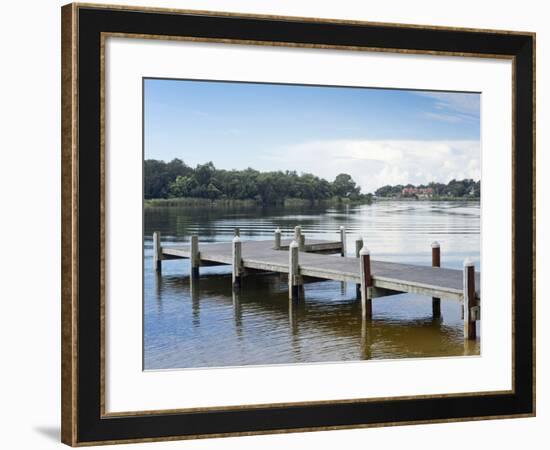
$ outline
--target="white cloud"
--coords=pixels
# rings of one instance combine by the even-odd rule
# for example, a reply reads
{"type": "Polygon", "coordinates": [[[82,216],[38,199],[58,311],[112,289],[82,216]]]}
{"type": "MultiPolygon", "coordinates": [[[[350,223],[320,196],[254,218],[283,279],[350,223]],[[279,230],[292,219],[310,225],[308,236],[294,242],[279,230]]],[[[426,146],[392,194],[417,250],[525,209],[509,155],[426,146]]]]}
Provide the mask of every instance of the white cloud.
{"type": "Polygon", "coordinates": [[[459,115],[446,114],[438,113],[427,112],[423,115],[428,118],[450,123],[459,123],[463,121],[463,116],[459,115]]]}
{"type": "Polygon", "coordinates": [[[437,111],[425,113],[426,117],[447,122],[456,123],[466,120],[479,120],[480,110],[480,95],[476,93],[460,93],[438,92],[417,92],[417,95],[429,98],[434,100],[434,109],[437,111]]]}
{"type": "Polygon", "coordinates": [[[478,140],[442,141],[395,140],[329,140],[327,141],[312,141],[281,148],[267,157],[265,170],[291,169],[300,172],[308,172],[330,180],[340,173],[349,173],[362,188],[363,192],[372,192],[385,184],[420,184],[432,181],[447,182],[452,179],[473,178],[480,179],[480,144],[478,140]]]}

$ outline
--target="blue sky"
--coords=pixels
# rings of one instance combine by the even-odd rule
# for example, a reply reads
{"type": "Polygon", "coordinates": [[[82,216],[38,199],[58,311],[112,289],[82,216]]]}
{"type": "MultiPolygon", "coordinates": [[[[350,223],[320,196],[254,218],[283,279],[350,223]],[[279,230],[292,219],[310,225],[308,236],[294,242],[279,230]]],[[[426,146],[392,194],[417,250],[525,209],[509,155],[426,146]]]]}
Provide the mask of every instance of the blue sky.
{"type": "Polygon", "coordinates": [[[424,183],[432,180],[446,182],[453,178],[480,178],[480,95],[476,93],[454,93],[381,89],[329,87],[243,83],[145,79],[144,84],[144,114],[145,158],[168,160],[178,157],[191,166],[211,160],[217,167],[226,169],[251,167],[261,170],[294,170],[313,173],[331,180],[340,172],[348,172],[362,187],[364,192],[369,192],[384,184],[424,183]]]}

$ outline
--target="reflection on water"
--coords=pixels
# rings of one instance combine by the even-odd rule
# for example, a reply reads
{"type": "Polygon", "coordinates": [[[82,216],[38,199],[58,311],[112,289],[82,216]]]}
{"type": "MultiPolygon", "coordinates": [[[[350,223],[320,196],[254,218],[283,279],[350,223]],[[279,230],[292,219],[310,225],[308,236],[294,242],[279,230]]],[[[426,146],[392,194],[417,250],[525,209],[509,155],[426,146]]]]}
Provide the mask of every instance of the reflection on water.
{"type": "Polygon", "coordinates": [[[240,292],[232,292],[229,266],[201,268],[201,279],[190,283],[188,260],[163,261],[162,276],[152,270],[152,231],[161,231],[163,245],[187,242],[191,234],[199,234],[201,242],[230,241],[235,227],[240,228],[242,239],[271,239],[277,226],[290,235],[294,226],[300,224],[308,237],[336,240],[339,226],[347,226],[348,251],[353,252],[355,238],[362,236],[374,259],[431,265],[431,241],[441,242],[442,267],[462,268],[462,262],[468,256],[474,260],[479,271],[479,203],[409,202],[382,202],[364,206],[324,209],[213,209],[157,208],[145,210],[144,263],[144,369],[213,367],[264,364],[278,364],[479,354],[479,342],[464,343],[460,305],[457,301],[441,300],[442,318],[432,319],[431,298],[408,294],[373,299],[373,320],[362,321],[360,301],[356,300],[355,285],[332,281],[306,283],[304,300],[293,303],[288,301],[287,282],[283,275],[264,274],[245,277],[240,292]]]}

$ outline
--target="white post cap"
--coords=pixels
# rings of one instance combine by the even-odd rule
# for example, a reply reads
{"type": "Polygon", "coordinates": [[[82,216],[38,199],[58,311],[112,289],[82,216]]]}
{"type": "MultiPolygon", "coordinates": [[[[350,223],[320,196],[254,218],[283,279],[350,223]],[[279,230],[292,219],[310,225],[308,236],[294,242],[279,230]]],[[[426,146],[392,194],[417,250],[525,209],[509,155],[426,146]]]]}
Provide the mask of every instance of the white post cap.
{"type": "Polygon", "coordinates": [[[280,227],[277,227],[275,231],[275,233],[281,233],[281,231],[280,227]]]}
{"type": "Polygon", "coordinates": [[[359,255],[360,253],[360,256],[370,255],[370,250],[364,245],[361,249],[359,255]]]}
{"type": "Polygon", "coordinates": [[[297,242],[294,240],[290,243],[289,248],[297,248],[299,246],[297,242]]]}
{"type": "Polygon", "coordinates": [[[434,248],[439,248],[440,246],[440,245],[438,241],[434,241],[431,243],[431,247],[434,248]]]}
{"type": "Polygon", "coordinates": [[[345,227],[344,226],[340,226],[339,229],[341,230],[345,230],[345,227]]]}
{"type": "Polygon", "coordinates": [[[236,235],[233,239],[232,242],[235,243],[241,242],[241,241],[240,237],[236,235]]]}
{"type": "Polygon", "coordinates": [[[473,261],[469,258],[469,257],[465,259],[463,264],[465,268],[466,267],[473,267],[475,265],[473,261]]]}

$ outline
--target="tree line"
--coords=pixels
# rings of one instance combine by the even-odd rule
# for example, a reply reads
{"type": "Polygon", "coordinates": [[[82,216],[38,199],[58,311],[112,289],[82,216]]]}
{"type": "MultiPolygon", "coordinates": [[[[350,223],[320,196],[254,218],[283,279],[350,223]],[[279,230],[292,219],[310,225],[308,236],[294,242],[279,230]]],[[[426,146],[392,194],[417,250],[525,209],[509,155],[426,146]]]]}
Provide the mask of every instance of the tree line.
{"type": "Polygon", "coordinates": [[[375,191],[375,195],[378,197],[399,197],[406,196],[403,193],[406,188],[425,189],[431,188],[432,193],[431,196],[436,197],[451,197],[456,198],[467,197],[480,198],[480,181],[475,181],[472,179],[466,179],[460,180],[452,179],[448,184],[432,182],[427,184],[415,185],[410,184],[404,185],[387,185],[380,188],[375,191]]]}
{"type": "Polygon", "coordinates": [[[214,200],[219,199],[254,200],[263,204],[283,204],[286,199],[300,199],[312,201],[336,198],[354,201],[369,200],[371,195],[364,195],[350,175],[344,173],[337,175],[332,182],[309,173],[299,174],[295,171],[278,171],[262,172],[249,168],[242,170],[226,170],[216,168],[211,161],[192,168],[179,159],[166,162],[159,160],[149,159],[144,161],[144,199],[184,198],[189,197],[214,200]]]}

